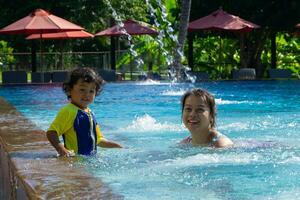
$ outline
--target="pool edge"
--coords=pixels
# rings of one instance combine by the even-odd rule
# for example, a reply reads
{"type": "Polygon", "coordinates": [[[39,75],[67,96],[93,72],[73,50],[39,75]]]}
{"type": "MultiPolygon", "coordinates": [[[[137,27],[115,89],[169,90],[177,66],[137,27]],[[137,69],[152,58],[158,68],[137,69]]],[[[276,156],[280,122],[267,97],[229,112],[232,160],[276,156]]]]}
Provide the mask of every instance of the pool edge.
{"type": "Polygon", "coordinates": [[[92,199],[124,199],[121,195],[115,194],[104,184],[98,179],[93,177],[82,169],[84,167],[73,167],[74,159],[56,158],[56,153],[47,141],[44,134],[37,133],[37,127],[22,115],[11,105],[4,99],[0,96],[0,187],[0,199],[43,199],[63,197],[65,199],[87,198],[92,199]]]}

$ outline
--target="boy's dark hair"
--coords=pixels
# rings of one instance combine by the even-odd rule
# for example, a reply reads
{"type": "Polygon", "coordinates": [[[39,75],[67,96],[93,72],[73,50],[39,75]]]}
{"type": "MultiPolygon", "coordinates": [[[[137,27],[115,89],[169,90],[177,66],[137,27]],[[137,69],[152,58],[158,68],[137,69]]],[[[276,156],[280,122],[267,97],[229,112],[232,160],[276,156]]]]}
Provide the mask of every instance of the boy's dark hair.
{"type": "Polygon", "coordinates": [[[197,97],[201,97],[204,102],[206,103],[210,110],[211,120],[211,127],[214,128],[215,128],[216,124],[216,109],[214,96],[207,91],[199,88],[198,88],[187,91],[182,97],[181,100],[182,110],[182,114],[184,109],[186,98],[192,95],[193,95],[197,97]]]}
{"type": "Polygon", "coordinates": [[[68,94],[73,87],[77,82],[80,78],[81,79],[85,82],[90,83],[95,83],[96,87],[96,95],[99,95],[102,89],[102,87],[104,83],[104,81],[101,76],[96,73],[93,69],[87,67],[83,67],[81,68],[77,68],[72,71],[71,72],[66,80],[63,84],[63,86],[62,88],[65,94],[67,94],[68,98],[70,98],[69,94],[68,94]]]}

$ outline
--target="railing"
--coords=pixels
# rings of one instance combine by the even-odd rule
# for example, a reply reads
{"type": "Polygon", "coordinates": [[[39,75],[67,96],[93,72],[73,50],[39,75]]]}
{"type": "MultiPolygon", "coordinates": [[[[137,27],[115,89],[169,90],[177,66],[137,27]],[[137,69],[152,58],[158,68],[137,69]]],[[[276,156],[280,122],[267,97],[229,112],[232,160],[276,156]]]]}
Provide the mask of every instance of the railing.
{"type": "MultiPolygon", "coordinates": [[[[36,52],[36,61],[37,71],[41,71],[46,72],[44,71],[61,70],[67,70],[79,66],[86,66],[93,67],[101,69],[110,69],[110,51],[104,51],[102,52],[42,52],[44,53],[36,52]]],[[[23,70],[27,71],[31,71],[32,61],[32,53],[20,53],[4,54],[0,54],[0,66],[2,71],[8,70],[13,71],[23,70]],[[13,56],[14,61],[9,62],[9,64],[1,59],[8,56],[13,56]]],[[[116,60],[118,58],[127,51],[116,51],[116,60]]]]}
{"type": "MultiPolygon", "coordinates": [[[[111,56],[110,51],[105,51],[101,52],[45,52],[41,53],[36,51],[36,72],[47,72],[64,71],[83,66],[92,67],[98,70],[111,70],[111,56]]],[[[0,56],[0,72],[11,71],[24,71],[31,75],[32,69],[32,53],[19,53],[5,54],[1,53],[0,56]],[[13,56],[13,61],[8,62],[5,59],[9,56],[13,56]]],[[[130,67],[126,66],[116,70],[115,72],[118,77],[118,80],[142,80],[146,78],[146,73],[142,69],[138,69],[134,67],[130,67]]],[[[116,51],[116,60],[118,60],[123,54],[127,52],[125,49],[121,51],[116,51]]],[[[160,71],[159,73],[161,78],[167,79],[168,73],[167,71],[160,71]]],[[[129,66],[132,64],[128,64],[129,66]]],[[[1,73],[0,78],[1,80],[1,73]]]]}

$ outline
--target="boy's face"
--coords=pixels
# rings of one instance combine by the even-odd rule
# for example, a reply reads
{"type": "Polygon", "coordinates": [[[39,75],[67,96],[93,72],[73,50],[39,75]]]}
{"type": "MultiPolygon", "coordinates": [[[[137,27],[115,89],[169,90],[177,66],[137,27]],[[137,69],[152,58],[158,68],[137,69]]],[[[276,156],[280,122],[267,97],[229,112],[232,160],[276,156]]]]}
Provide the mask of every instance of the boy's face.
{"type": "Polygon", "coordinates": [[[96,84],[92,82],[90,83],[82,81],[84,80],[80,78],[70,91],[71,101],[73,104],[83,109],[87,108],[88,105],[94,101],[96,93],[96,84]]]}

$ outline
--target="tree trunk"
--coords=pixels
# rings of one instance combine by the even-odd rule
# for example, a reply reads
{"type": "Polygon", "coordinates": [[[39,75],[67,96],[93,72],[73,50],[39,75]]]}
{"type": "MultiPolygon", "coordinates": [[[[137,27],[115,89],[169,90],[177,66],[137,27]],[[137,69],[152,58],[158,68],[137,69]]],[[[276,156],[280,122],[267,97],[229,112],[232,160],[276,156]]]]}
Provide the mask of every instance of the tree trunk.
{"type": "Polygon", "coordinates": [[[256,70],[256,74],[257,78],[262,78],[265,70],[266,68],[266,66],[261,63],[261,56],[263,49],[265,43],[270,34],[270,31],[261,31],[261,33],[259,37],[256,37],[256,42],[255,39],[253,45],[252,50],[252,54],[249,58],[249,67],[257,69],[256,70]]]}
{"type": "Polygon", "coordinates": [[[194,62],[193,55],[193,44],[194,34],[190,33],[188,35],[188,64],[191,69],[191,71],[194,71],[194,64],[193,60],[194,62]]]}
{"type": "Polygon", "coordinates": [[[261,60],[261,56],[263,48],[264,45],[266,40],[270,34],[270,31],[265,30],[261,30],[263,31],[257,32],[255,36],[253,36],[254,33],[249,34],[245,35],[241,35],[240,40],[240,58],[241,68],[255,68],[256,70],[256,74],[258,78],[262,78],[263,74],[265,70],[266,66],[262,65],[261,60]]]}
{"type": "Polygon", "coordinates": [[[191,0],[181,0],[181,11],[179,28],[178,37],[178,41],[177,46],[175,51],[174,64],[174,68],[176,72],[176,78],[177,80],[181,80],[183,79],[182,74],[181,60],[183,53],[183,47],[185,39],[187,34],[187,30],[189,21],[190,12],[191,4],[191,0]]]}

